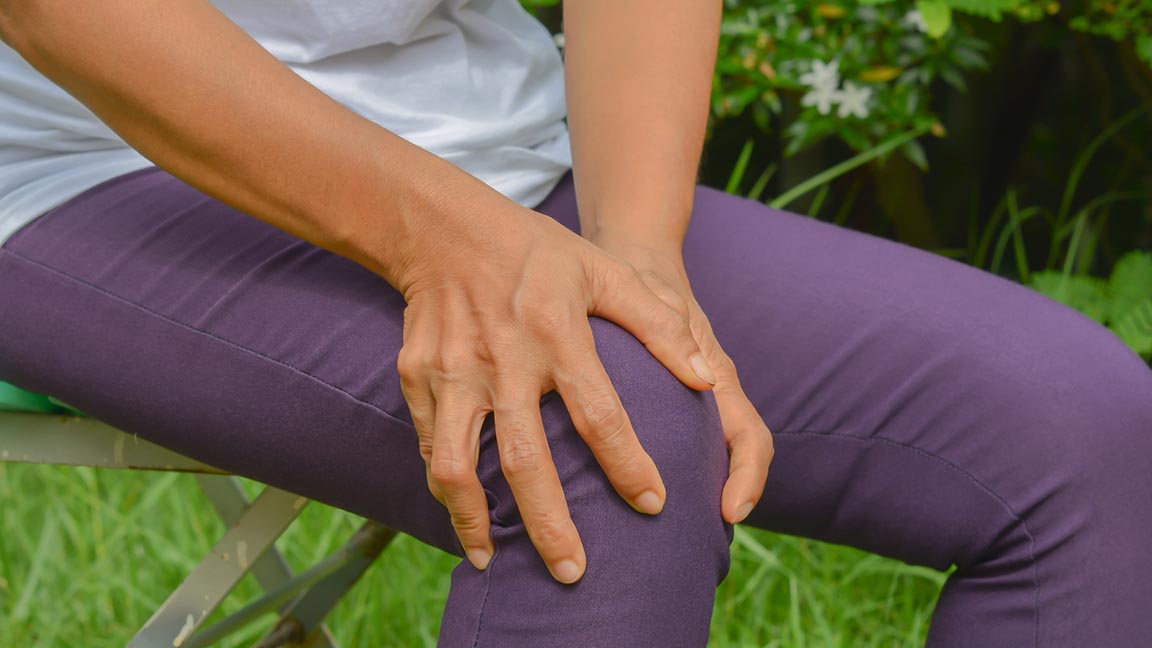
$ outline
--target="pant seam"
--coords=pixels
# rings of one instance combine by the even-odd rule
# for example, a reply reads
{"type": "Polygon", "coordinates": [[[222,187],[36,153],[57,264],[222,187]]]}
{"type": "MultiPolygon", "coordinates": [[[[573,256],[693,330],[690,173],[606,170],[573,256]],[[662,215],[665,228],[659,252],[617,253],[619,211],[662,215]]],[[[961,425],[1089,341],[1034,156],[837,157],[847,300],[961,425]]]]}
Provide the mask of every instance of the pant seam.
{"type": "Polygon", "coordinates": [[[210,332],[155,311],[96,285],[21,254],[5,247],[0,247],[0,255],[7,254],[17,260],[25,262],[60,277],[96,291],[108,297],[169,323],[243,351],[286,368],[323,386],[343,394],[356,402],[372,409],[392,421],[414,431],[413,425],[344,389],[312,374],[289,363],[210,332]]]}
{"type": "Polygon", "coordinates": [[[799,430],[795,431],[772,432],[773,436],[822,436],[862,443],[872,442],[912,451],[920,455],[936,461],[962,476],[997,501],[1010,516],[1015,523],[1019,524],[1028,539],[1028,556],[1032,565],[1032,577],[1034,589],[1033,605],[1035,622],[1033,646],[1038,646],[1040,633],[1040,581],[1035,549],[1035,537],[1024,518],[1016,512],[1006,499],[971,473],[953,462],[932,452],[910,444],[882,437],[860,437],[833,431],[799,430]]]}
{"type": "Polygon", "coordinates": [[[481,601],[477,619],[476,633],[472,644],[472,648],[478,648],[481,635],[486,605],[491,589],[492,570],[494,569],[500,552],[498,546],[491,560],[485,571],[484,594],[481,601]]]}

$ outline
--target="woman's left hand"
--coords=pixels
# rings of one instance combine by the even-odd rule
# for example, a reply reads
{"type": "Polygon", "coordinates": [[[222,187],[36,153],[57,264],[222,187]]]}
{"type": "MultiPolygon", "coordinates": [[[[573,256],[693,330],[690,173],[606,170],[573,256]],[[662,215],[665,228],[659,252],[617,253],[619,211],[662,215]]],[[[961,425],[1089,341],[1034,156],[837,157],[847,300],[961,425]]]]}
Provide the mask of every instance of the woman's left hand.
{"type": "Polygon", "coordinates": [[[693,294],[679,250],[665,250],[624,239],[593,235],[590,240],[604,250],[632,264],[652,291],[687,320],[697,342],[716,375],[717,383],[713,389],[730,455],[729,475],[723,491],[721,509],[724,520],[734,524],[743,521],[761,498],[774,451],[771,432],[743,391],[734,362],[724,351],[716,338],[709,321],[693,294]]]}

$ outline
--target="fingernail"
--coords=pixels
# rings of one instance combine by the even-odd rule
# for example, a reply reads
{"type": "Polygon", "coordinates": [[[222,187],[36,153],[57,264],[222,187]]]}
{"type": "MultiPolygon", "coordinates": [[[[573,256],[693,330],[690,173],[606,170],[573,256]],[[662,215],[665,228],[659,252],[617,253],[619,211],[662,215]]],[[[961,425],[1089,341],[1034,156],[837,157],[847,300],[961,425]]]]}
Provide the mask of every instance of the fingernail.
{"type": "Polygon", "coordinates": [[[716,385],[717,381],[712,369],[702,354],[696,353],[690,359],[690,363],[694,371],[699,378],[712,385],[716,385]]]}
{"type": "Polygon", "coordinates": [[[734,523],[738,523],[744,520],[751,512],[753,508],[753,503],[745,503],[739,507],[736,513],[734,523]]]}
{"type": "Polygon", "coordinates": [[[569,560],[565,560],[556,564],[553,569],[555,575],[557,579],[564,583],[569,584],[576,582],[581,577],[581,571],[579,567],[575,562],[569,560]]]}
{"type": "Polygon", "coordinates": [[[654,491],[646,491],[635,499],[635,506],[641,512],[653,515],[660,513],[663,507],[664,502],[654,491]]]}
{"type": "Polygon", "coordinates": [[[490,562],[492,556],[488,551],[481,549],[471,549],[466,552],[470,562],[479,570],[485,570],[490,562]]]}

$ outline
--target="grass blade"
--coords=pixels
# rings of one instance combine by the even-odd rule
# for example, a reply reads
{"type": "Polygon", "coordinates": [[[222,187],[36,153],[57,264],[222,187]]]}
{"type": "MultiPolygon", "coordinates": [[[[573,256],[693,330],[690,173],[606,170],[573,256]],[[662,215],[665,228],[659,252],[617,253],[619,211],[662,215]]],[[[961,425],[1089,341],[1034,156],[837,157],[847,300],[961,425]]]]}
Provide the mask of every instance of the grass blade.
{"type": "Polygon", "coordinates": [[[883,155],[926,133],[930,127],[925,126],[895,137],[811,177],[785,192],[769,203],[772,208],[783,209],[798,198],[819,187],[870,161],[883,155]]]}

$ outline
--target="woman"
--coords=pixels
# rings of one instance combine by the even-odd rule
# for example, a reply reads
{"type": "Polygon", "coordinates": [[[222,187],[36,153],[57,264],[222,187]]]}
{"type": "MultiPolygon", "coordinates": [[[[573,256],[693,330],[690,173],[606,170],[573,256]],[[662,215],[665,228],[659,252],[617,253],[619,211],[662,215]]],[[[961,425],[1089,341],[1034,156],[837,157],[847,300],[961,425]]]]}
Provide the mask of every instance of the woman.
{"type": "Polygon", "coordinates": [[[363,514],[460,556],[439,639],[445,646],[704,646],[716,584],[727,574],[731,522],[843,543],[954,573],[940,599],[929,637],[934,646],[1134,646],[1152,634],[1152,556],[1142,548],[1152,530],[1152,373],[1120,341],[1084,317],[1024,288],[946,259],[696,186],[721,4],[570,0],[565,7],[566,67],[541,28],[512,0],[279,1],[6,0],[0,8],[0,156],[0,301],[0,378],[54,395],[104,420],[206,462],[363,514]]]}

